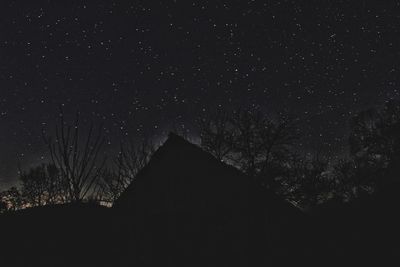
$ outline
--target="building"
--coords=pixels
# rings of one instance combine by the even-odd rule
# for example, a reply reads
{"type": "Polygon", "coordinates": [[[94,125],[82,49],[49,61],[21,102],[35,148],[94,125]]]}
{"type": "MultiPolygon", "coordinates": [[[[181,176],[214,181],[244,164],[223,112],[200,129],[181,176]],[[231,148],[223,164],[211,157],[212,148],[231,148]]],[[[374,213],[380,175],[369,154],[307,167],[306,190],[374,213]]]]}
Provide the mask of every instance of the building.
{"type": "Polygon", "coordinates": [[[301,211],[257,185],[248,177],[235,168],[219,161],[199,147],[174,134],[170,134],[166,142],[155,152],[150,161],[139,173],[134,181],[120,197],[113,207],[126,217],[128,254],[134,255],[136,263],[143,266],[255,266],[278,255],[271,248],[271,242],[276,239],[285,240],[282,233],[288,233],[284,230],[291,227],[284,224],[293,222],[294,218],[300,218],[301,211]]]}

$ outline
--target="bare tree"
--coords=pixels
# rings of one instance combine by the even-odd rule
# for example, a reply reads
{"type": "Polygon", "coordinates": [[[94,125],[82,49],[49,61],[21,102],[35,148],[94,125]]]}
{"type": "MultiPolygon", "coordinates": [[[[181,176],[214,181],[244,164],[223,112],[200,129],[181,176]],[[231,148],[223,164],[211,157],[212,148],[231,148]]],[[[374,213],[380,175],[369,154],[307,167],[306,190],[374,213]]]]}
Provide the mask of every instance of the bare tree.
{"type": "Polygon", "coordinates": [[[334,182],[325,174],[327,171],[329,162],[327,158],[316,155],[310,159],[303,159],[300,165],[300,170],[299,172],[300,176],[297,176],[295,181],[297,188],[296,192],[295,192],[297,200],[300,205],[304,207],[312,207],[322,203],[327,199],[332,189],[331,183],[334,182]]]}
{"type": "Polygon", "coordinates": [[[113,204],[120,195],[134,180],[137,174],[148,162],[155,149],[154,145],[147,140],[144,140],[140,145],[136,145],[131,142],[121,143],[120,150],[114,162],[114,167],[112,168],[105,169],[102,174],[102,178],[99,182],[100,190],[103,200],[113,204]]]}
{"type": "Polygon", "coordinates": [[[135,145],[135,144],[131,142],[123,143],[120,146],[120,150],[116,159],[115,163],[122,177],[125,177],[126,182],[129,184],[133,181],[137,174],[148,162],[151,156],[155,152],[155,147],[151,141],[144,139],[139,145],[135,145]]]}
{"type": "Polygon", "coordinates": [[[106,168],[101,175],[101,180],[97,181],[99,182],[99,190],[100,198],[104,201],[111,204],[115,202],[123,191],[124,191],[126,187],[125,182],[121,175],[121,173],[110,168],[106,168]]]}
{"type": "Polygon", "coordinates": [[[294,119],[289,116],[282,116],[274,120],[266,116],[258,110],[253,111],[239,110],[233,118],[233,123],[235,131],[234,136],[234,149],[237,164],[249,175],[258,179],[262,183],[268,186],[272,185],[275,174],[274,173],[279,169],[279,165],[284,164],[290,154],[290,150],[298,138],[298,136],[294,119]]]}
{"type": "Polygon", "coordinates": [[[238,166],[247,174],[250,176],[255,177],[260,163],[264,160],[266,147],[263,138],[264,127],[269,127],[265,124],[268,123],[261,112],[258,112],[246,110],[238,110],[232,118],[231,120],[234,127],[234,134],[233,132],[234,139],[233,143],[234,153],[233,158],[238,166]]]}
{"type": "Polygon", "coordinates": [[[31,206],[41,206],[46,204],[46,192],[48,180],[44,165],[42,165],[31,169],[27,172],[20,172],[20,179],[22,183],[22,189],[21,189],[23,197],[27,204],[31,206]]]}
{"type": "Polygon", "coordinates": [[[290,151],[298,137],[295,122],[295,120],[288,116],[282,116],[276,119],[272,119],[266,116],[260,110],[239,110],[234,112],[232,116],[228,116],[225,114],[217,114],[213,118],[206,120],[202,120],[201,129],[201,143],[203,148],[211,153],[219,159],[226,160],[238,167],[248,175],[255,178],[268,187],[273,187],[273,180],[280,172],[281,165],[285,163],[287,157],[290,151]]]}
{"type": "MultiPolygon", "coordinates": [[[[351,156],[358,166],[364,170],[363,179],[358,181],[358,183],[369,184],[372,182],[377,190],[393,190],[393,185],[400,183],[398,176],[400,169],[400,101],[388,101],[382,108],[376,109],[371,109],[360,112],[353,118],[350,125],[351,131],[349,140],[351,156]]],[[[395,194],[393,191],[391,194],[395,194]]]]}
{"type": "Polygon", "coordinates": [[[88,131],[82,136],[79,120],[79,113],[72,125],[68,125],[65,121],[63,111],[60,109],[60,119],[59,123],[55,128],[55,138],[43,135],[49,150],[53,164],[57,167],[66,186],[67,200],[73,202],[80,202],[85,199],[88,195],[96,190],[97,183],[96,182],[100,177],[105,165],[105,158],[100,159],[100,154],[102,150],[104,142],[102,127],[99,127],[96,133],[95,132],[93,124],[90,124],[88,131]]]}
{"type": "Polygon", "coordinates": [[[198,121],[200,130],[201,144],[203,149],[215,156],[218,160],[222,161],[226,160],[228,156],[233,150],[233,139],[234,135],[233,126],[229,116],[224,112],[219,112],[208,118],[202,118],[198,121]]]}

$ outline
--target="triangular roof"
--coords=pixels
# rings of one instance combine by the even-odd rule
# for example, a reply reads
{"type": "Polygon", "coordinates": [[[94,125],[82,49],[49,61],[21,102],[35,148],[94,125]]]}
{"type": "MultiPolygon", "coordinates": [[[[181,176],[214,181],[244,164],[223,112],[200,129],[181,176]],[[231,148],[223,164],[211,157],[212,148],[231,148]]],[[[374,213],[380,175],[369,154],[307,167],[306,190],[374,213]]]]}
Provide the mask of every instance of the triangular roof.
{"type": "MultiPolygon", "coordinates": [[[[151,158],[149,162],[137,175],[134,182],[126,189],[117,201],[115,206],[123,205],[123,203],[129,200],[142,185],[151,182],[148,180],[158,180],[160,186],[167,180],[176,180],[175,175],[181,174],[185,175],[187,180],[193,179],[202,180],[206,183],[208,182],[210,191],[216,184],[237,182],[238,183],[242,182],[250,186],[252,183],[244,174],[237,169],[218,160],[209,153],[204,151],[198,146],[189,142],[183,138],[171,132],[169,136],[162,146],[160,146],[151,158]],[[210,165],[215,170],[222,173],[218,178],[206,176],[199,176],[199,172],[201,168],[211,169],[210,165]],[[166,178],[167,174],[171,177],[166,178]]],[[[157,183],[152,183],[152,186],[157,186],[157,183]]]]}
{"type": "Polygon", "coordinates": [[[301,211],[267,191],[237,169],[220,161],[197,146],[174,134],[170,134],[165,143],[154,153],[149,162],[138,174],[135,180],[115,203],[116,210],[121,211],[125,218],[127,230],[131,232],[134,237],[136,260],[149,266],[189,266],[193,262],[197,266],[208,266],[211,262],[217,266],[255,266],[255,263],[262,262],[267,250],[270,256],[274,254],[267,243],[272,242],[276,245],[277,241],[284,242],[293,236],[294,226],[287,223],[297,221],[301,211]]]}
{"type": "MultiPolygon", "coordinates": [[[[116,202],[115,207],[122,206],[131,206],[135,193],[143,186],[150,184],[154,187],[166,185],[165,180],[177,180],[175,176],[180,174],[184,176],[186,180],[203,180],[194,183],[198,186],[205,186],[204,190],[211,191],[219,190],[221,195],[228,192],[232,193],[236,190],[244,190],[252,194],[256,192],[263,195],[262,197],[267,199],[289,212],[293,209],[297,211],[299,210],[289,202],[282,200],[273,193],[259,186],[249,177],[248,177],[236,168],[218,160],[213,156],[198,146],[189,142],[175,133],[170,133],[163,145],[158,148],[151,158],[149,162],[138,174],[134,182],[122,193],[120,197],[116,202]],[[210,172],[205,171],[204,169],[210,170],[210,172]]],[[[189,190],[195,188],[187,188],[181,187],[182,190],[189,190]]]]}

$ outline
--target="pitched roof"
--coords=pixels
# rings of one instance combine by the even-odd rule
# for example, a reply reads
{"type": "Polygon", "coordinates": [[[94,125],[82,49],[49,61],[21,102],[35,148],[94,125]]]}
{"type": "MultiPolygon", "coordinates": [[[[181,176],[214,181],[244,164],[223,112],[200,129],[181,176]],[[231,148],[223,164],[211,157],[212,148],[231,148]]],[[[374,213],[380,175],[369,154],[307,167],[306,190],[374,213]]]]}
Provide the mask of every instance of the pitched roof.
{"type": "Polygon", "coordinates": [[[263,261],[266,251],[273,255],[269,242],[291,243],[298,228],[299,217],[301,213],[298,209],[265,190],[237,169],[222,162],[195,145],[174,134],[170,134],[168,139],[154,154],[147,165],[139,172],[135,180],[121,196],[115,204],[116,210],[121,211],[127,228],[133,235],[138,260],[150,266],[170,265],[177,266],[176,262],[185,262],[181,266],[190,266],[190,262],[205,266],[211,263],[221,263],[215,265],[244,266],[252,266],[263,261]]]}
{"type": "Polygon", "coordinates": [[[145,187],[159,188],[170,191],[171,183],[175,183],[176,186],[180,186],[179,190],[187,190],[191,191],[199,189],[193,186],[201,187],[205,191],[215,191],[214,189],[226,187],[233,183],[237,185],[237,189],[243,186],[239,183],[245,183],[248,187],[250,180],[245,175],[235,168],[219,161],[196,145],[192,144],[176,134],[170,133],[168,138],[162,146],[154,153],[149,162],[138,174],[135,180],[126,190],[117,201],[115,206],[123,205],[132,200],[133,196],[140,190],[144,190],[145,187]]]}
{"type": "MultiPolygon", "coordinates": [[[[269,204],[287,211],[292,210],[298,210],[293,205],[280,199],[272,193],[259,186],[250,178],[237,169],[218,160],[209,153],[204,151],[198,146],[187,141],[183,138],[171,132],[168,138],[162,146],[154,153],[149,162],[138,174],[135,180],[126,190],[115,203],[115,207],[122,206],[130,206],[145,205],[142,203],[145,194],[164,195],[157,201],[166,201],[166,199],[174,198],[183,203],[191,204],[208,205],[195,198],[201,198],[203,202],[218,202],[222,205],[238,205],[238,207],[246,208],[246,202],[265,202],[258,198],[264,198],[269,204]]],[[[158,200],[156,199],[147,200],[151,202],[158,200]]]]}

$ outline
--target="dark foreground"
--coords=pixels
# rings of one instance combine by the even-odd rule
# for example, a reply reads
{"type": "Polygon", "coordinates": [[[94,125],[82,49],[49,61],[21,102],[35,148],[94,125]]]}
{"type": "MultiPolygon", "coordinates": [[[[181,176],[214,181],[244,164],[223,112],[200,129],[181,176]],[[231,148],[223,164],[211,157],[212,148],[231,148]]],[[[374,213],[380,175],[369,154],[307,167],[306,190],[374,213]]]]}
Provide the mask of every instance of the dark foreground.
{"type": "MultiPolygon", "coordinates": [[[[400,249],[400,221],[397,215],[399,211],[397,203],[392,199],[381,197],[375,197],[350,205],[325,207],[311,214],[302,214],[297,218],[291,218],[278,222],[269,229],[257,229],[259,236],[250,236],[244,251],[239,252],[233,247],[235,235],[222,235],[217,232],[210,236],[209,230],[215,230],[212,218],[191,224],[196,225],[197,229],[175,229],[180,223],[172,222],[170,217],[165,219],[171,223],[162,229],[154,229],[154,233],[139,233],[135,230],[135,219],[115,210],[92,205],[67,205],[30,209],[1,215],[0,220],[1,237],[0,242],[1,266],[173,266],[295,266],[301,264],[307,264],[313,266],[360,266],[366,264],[387,266],[399,261],[400,249]],[[153,246],[152,259],[145,259],[140,254],[142,246],[153,246]],[[186,236],[184,244],[177,244],[182,236],[186,236]],[[214,245],[206,242],[206,238],[213,241],[214,245]],[[196,230],[196,233],[187,231],[196,230]]],[[[157,227],[157,221],[150,227],[157,227]]]]}

